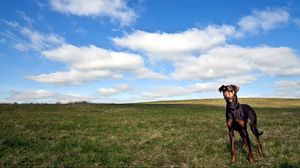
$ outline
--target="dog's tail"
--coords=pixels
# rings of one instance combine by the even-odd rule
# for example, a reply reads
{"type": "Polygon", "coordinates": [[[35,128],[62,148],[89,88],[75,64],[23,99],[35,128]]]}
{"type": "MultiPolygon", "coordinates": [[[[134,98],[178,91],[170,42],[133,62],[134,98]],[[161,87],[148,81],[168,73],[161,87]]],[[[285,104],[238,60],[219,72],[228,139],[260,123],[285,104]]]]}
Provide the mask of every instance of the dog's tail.
{"type": "Polygon", "coordinates": [[[247,120],[249,121],[251,128],[252,132],[256,135],[261,136],[263,133],[263,131],[259,132],[257,127],[256,124],[255,124],[249,119],[247,120]]]}

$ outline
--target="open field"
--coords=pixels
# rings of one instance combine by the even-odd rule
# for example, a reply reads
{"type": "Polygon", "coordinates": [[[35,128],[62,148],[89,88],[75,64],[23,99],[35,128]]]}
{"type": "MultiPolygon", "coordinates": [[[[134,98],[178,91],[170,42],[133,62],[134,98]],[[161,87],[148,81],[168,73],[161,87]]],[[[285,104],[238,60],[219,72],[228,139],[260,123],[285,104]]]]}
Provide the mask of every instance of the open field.
{"type": "MultiPolygon", "coordinates": [[[[243,103],[248,103],[256,110],[258,118],[258,128],[265,132],[261,137],[264,154],[264,158],[252,165],[248,163],[245,151],[242,146],[242,141],[236,132],[237,154],[237,163],[230,166],[230,147],[228,133],[225,123],[224,100],[220,99],[212,99],[208,100],[201,100],[154,102],[143,104],[40,104],[26,104],[22,105],[12,104],[0,104],[0,167],[300,167],[300,99],[239,99],[243,103]]],[[[250,130],[248,129],[254,148],[254,158],[258,159],[257,146],[250,130]]]]}

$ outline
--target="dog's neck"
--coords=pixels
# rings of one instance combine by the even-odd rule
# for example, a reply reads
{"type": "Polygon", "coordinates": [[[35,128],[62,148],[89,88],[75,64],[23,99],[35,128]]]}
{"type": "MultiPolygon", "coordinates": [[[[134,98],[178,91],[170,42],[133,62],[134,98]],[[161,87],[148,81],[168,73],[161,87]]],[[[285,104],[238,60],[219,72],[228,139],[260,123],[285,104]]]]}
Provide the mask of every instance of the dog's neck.
{"type": "Polygon", "coordinates": [[[226,99],[227,107],[228,108],[232,110],[236,110],[239,109],[239,105],[241,104],[239,104],[237,95],[235,95],[232,102],[230,102],[227,100],[226,99]]]}

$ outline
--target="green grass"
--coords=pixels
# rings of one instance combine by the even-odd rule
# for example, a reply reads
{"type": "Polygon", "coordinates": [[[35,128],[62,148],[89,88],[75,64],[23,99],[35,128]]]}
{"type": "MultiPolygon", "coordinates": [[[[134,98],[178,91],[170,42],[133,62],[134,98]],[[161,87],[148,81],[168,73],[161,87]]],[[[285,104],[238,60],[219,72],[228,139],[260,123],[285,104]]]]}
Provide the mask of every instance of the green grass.
{"type": "MultiPolygon", "coordinates": [[[[242,141],[236,132],[237,154],[237,164],[230,165],[230,147],[228,133],[225,123],[224,101],[220,99],[194,100],[183,101],[153,102],[146,104],[62,104],[58,105],[40,104],[13,105],[5,104],[0,105],[0,167],[300,167],[300,99],[240,99],[244,103],[248,103],[256,110],[258,117],[258,127],[265,132],[261,137],[264,153],[264,158],[253,165],[249,164],[246,158],[246,153],[242,146],[242,141]]],[[[257,146],[251,132],[248,130],[253,141],[254,155],[258,159],[257,146]]]]}

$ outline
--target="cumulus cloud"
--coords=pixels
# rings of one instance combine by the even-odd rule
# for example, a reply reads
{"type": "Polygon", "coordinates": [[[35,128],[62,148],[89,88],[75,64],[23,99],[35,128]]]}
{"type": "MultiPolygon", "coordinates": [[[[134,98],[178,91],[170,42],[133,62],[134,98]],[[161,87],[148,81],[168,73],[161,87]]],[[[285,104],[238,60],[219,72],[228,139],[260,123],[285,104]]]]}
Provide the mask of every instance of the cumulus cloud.
{"type": "Polygon", "coordinates": [[[132,33],[126,34],[122,37],[116,37],[112,39],[115,45],[135,51],[145,53],[149,59],[164,60],[170,61],[174,71],[170,74],[173,79],[180,80],[208,80],[223,79],[235,76],[244,78],[253,81],[256,79],[253,74],[264,74],[274,76],[295,76],[300,74],[300,62],[299,57],[293,49],[286,47],[276,47],[264,46],[244,47],[227,43],[229,38],[239,38],[248,32],[255,32],[268,31],[289,22],[290,17],[289,13],[286,9],[278,8],[269,8],[261,11],[253,11],[252,15],[242,17],[238,23],[238,26],[222,25],[223,26],[210,25],[202,29],[195,28],[180,32],[175,33],[159,32],[146,32],[141,30],[137,30],[132,33]]]}
{"type": "Polygon", "coordinates": [[[62,85],[76,85],[81,84],[85,82],[94,80],[113,79],[117,79],[122,77],[122,74],[119,74],[115,72],[107,70],[87,70],[83,71],[72,69],[70,71],[66,71],[56,72],[45,74],[35,75],[31,75],[27,76],[27,78],[38,82],[53,84],[62,85]]]}
{"type": "Polygon", "coordinates": [[[51,60],[56,61],[62,62],[68,66],[70,70],[63,72],[57,72],[46,74],[34,75],[28,76],[28,78],[39,82],[49,83],[56,84],[79,84],[87,81],[94,80],[98,80],[110,78],[121,78],[123,74],[128,72],[137,74],[139,78],[152,79],[165,79],[164,75],[154,72],[145,67],[144,62],[141,56],[134,54],[127,53],[123,52],[117,52],[97,47],[93,45],[78,47],[69,44],[65,44],[60,47],[53,50],[43,51],[42,55],[51,60]]]}
{"type": "Polygon", "coordinates": [[[12,91],[12,94],[11,99],[14,100],[21,101],[32,100],[36,101],[35,100],[45,99],[49,97],[53,96],[53,93],[50,92],[46,90],[36,90],[34,91],[12,91]]]}
{"type": "Polygon", "coordinates": [[[226,25],[222,26],[214,26],[210,25],[204,29],[196,29],[198,28],[189,29],[183,32],[174,33],[156,32],[154,33],[138,30],[130,34],[128,34],[123,37],[116,37],[111,40],[118,46],[128,48],[137,51],[141,51],[148,54],[152,56],[157,56],[162,57],[166,59],[174,59],[174,56],[179,55],[196,52],[201,52],[212,48],[219,45],[224,44],[229,36],[235,36],[237,32],[236,32],[234,27],[226,25]]]}
{"type": "Polygon", "coordinates": [[[170,78],[168,77],[167,76],[157,72],[155,72],[147,68],[143,67],[140,67],[142,68],[136,70],[135,74],[136,74],[138,78],[142,79],[157,80],[165,80],[170,78]]]}
{"type": "Polygon", "coordinates": [[[241,18],[238,24],[242,32],[248,32],[257,33],[261,31],[268,31],[284,24],[288,23],[290,18],[289,13],[286,9],[276,8],[270,8],[265,10],[259,11],[254,11],[253,10],[252,15],[246,16],[241,18]]]}
{"type": "Polygon", "coordinates": [[[201,93],[213,91],[217,91],[217,88],[221,85],[217,82],[208,82],[206,83],[198,83],[190,85],[184,87],[176,86],[161,86],[147,92],[144,92],[141,97],[145,100],[155,100],[170,99],[177,98],[181,96],[187,96],[191,94],[197,93],[201,93]]]}
{"type": "Polygon", "coordinates": [[[257,79],[255,75],[242,75],[240,76],[229,76],[225,78],[222,78],[217,81],[218,84],[220,85],[224,84],[225,85],[233,84],[240,85],[251,83],[255,81],[257,80],[255,79],[257,79]]]}
{"type": "Polygon", "coordinates": [[[295,76],[300,75],[300,61],[299,57],[294,50],[288,47],[278,47],[264,46],[244,47],[228,43],[230,38],[240,38],[247,32],[258,32],[267,31],[289,22],[290,17],[287,10],[279,8],[268,8],[270,9],[259,11],[254,11],[251,15],[241,18],[237,26],[224,25],[220,26],[210,25],[202,29],[195,28],[180,32],[175,33],[159,32],[146,32],[141,30],[137,30],[132,33],[126,34],[122,37],[116,37],[112,39],[115,45],[135,51],[145,53],[149,59],[164,60],[169,61],[173,70],[170,74],[173,79],[180,80],[208,80],[225,79],[233,76],[253,81],[257,78],[252,74],[261,74],[273,76],[295,76]]]}
{"type": "MultiPolygon", "coordinates": [[[[225,25],[209,25],[204,28],[191,28],[181,32],[148,32],[141,30],[137,30],[120,37],[112,38],[112,42],[120,49],[125,49],[127,52],[119,52],[98,47],[94,45],[78,46],[67,44],[64,38],[54,33],[46,34],[27,27],[20,26],[17,22],[2,21],[15,30],[6,34],[15,42],[15,48],[22,51],[27,50],[34,50],[50,60],[60,62],[66,65],[68,70],[27,76],[28,79],[44,83],[67,85],[74,84],[81,84],[87,81],[109,79],[121,79],[129,73],[143,79],[157,79],[196,80],[196,83],[186,86],[159,86],[147,92],[141,91],[132,97],[136,100],[149,100],[166,99],[198,93],[203,93],[214,91],[222,84],[237,84],[241,85],[255,81],[258,74],[273,76],[300,76],[300,59],[296,51],[288,47],[255,46],[251,47],[244,47],[228,43],[229,39],[239,37],[247,33],[259,33],[271,30],[288,22],[291,18],[287,10],[270,8],[263,11],[254,11],[251,15],[241,18],[237,26],[225,25]],[[167,61],[171,68],[167,70],[169,77],[153,71],[146,66],[141,53],[152,59],[167,61]]],[[[134,12],[126,6],[125,2],[120,0],[106,1],[91,1],[87,2],[72,0],[51,0],[52,8],[63,13],[84,16],[100,16],[105,15],[117,20],[124,24],[130,24],[136,17],[134,12]]],[[[58,101],[91,100],[92,97],[83,95],[55,93],[44,90],[37,90],[33,91],[13,91],[10,100],[14,101],[49,101],[54,102],[58,101]]],[[[112,98],[116,95],[120,95],[132,89],[126,84],[105,88],[100,88],[96,91],[101,95],[112,98]]],[[[293,88],[298,89],[299,81],[280,81],[275,84],[278,96],[287,94],[282,88],[293,88]]],[[[157,69],[156,63],[151,66],[157,69]]],[[[295,25],[299,21],[294,19],[295,25]]],[[[292,93],[292,89],[287,93],[292,93]]]]}
{"type": "Polygon", "coordinates": [[[69,93],[61,93],[53,92],[45,90],[21,90],[23,91],[18,90],[14,90],[10,92],[10,97],[8,97],[6,101],[9,102],[28,103],[43,103],[45,102],[50,103],[54,103],[58,102],[63,103],[73,102],[80,101],[89,101],[93,99],[95,99],[94,98],[90,96],[77,94],[69,93]]]}
{"type": "Polygon", "coordinates": [[[284,97],[300,97],[300,80],[281,80],[283,81],[278,81],[275,83],[275,87],[276,95],[284,97]]]}
{"type": "Polygon", "coordinates": [[[107,88],[100,88],[98,89],[98,93],[102,96],[110,96],[122,93],[126,91],[130,90],[130,88],[128,84],[122,84],[115,87],[107,88]]]}
{"type": "Polygon", "coordinates": [[[126,25],[130,24],[135,21],[137,15],[134,11],[133,9],[129,8],[124,0],[90,0],[86,1],[78,0],[51,0],[50,3],[53,9],[55,10],[63,13],[76,15],[81,16],[107,16],[114,20],[119,20],[122,25],[126,25]]]}
{"type": "Polygon", "coordinates": [[[181,80],[188,79],[201,80],[222,78],[226,77],[235,76],[248,75],[254,73],[261,73],[269,75],[285,76],[294,75],[300,75],[300,59],[293,50],[287,47],[273,47],[263,46],[259,47],[247,48],[242,47],[233,45],[228,45],[223,47],[217,47],[208,51],[200,56],[191,58],[183,62],[177,63],[175,65],[175,72],[171,75],[176,79],[181,80]]]}
{"type": "Polygon", "coordinates": [[[57,61],[63,62],[67,64],[71,67],[75,69],[82,70],[93,70],[91,69],[98,70],[96,69],[103,70],[116,70],[133,71],[138,67],[142,67],[144,63],[142,58],[138,55],[121,52],[116,52],[97,47],[93,45],[78,47],[70,44],[66,44],[56,49],[42,52],[42,55],[52,60],[57,61]]]}
{"type": "Polygon", "coordinates": [[[222,85],[235,84],[241,86],[239,85],[247,84],[252,82],[257,79],[254,76],[250,75],[246,75],[244,76],[237,76],[229,78],[222,78],[217,80],[213,82],[199,82],[185,86],[158,86],[151,90],[146,92],[143,92],[140,99],[145,101],[154,100],[163,100],[163,99],[167,100],[182,97],[188,97],[189,95],[196,94],[201,94],[211,92],[218,94],[218,88],[222,85]]]}
{"type": "Polygon", "coordinates": [[[165,86],[164,87],[160,87],[155,89],[148,92],[144,92],[142,96],[145,98],[143,99],[153,100],[164,99],[168,99],[174,97],[181,96],[189,94],[184,87],[183,87],[165,86]]]}

